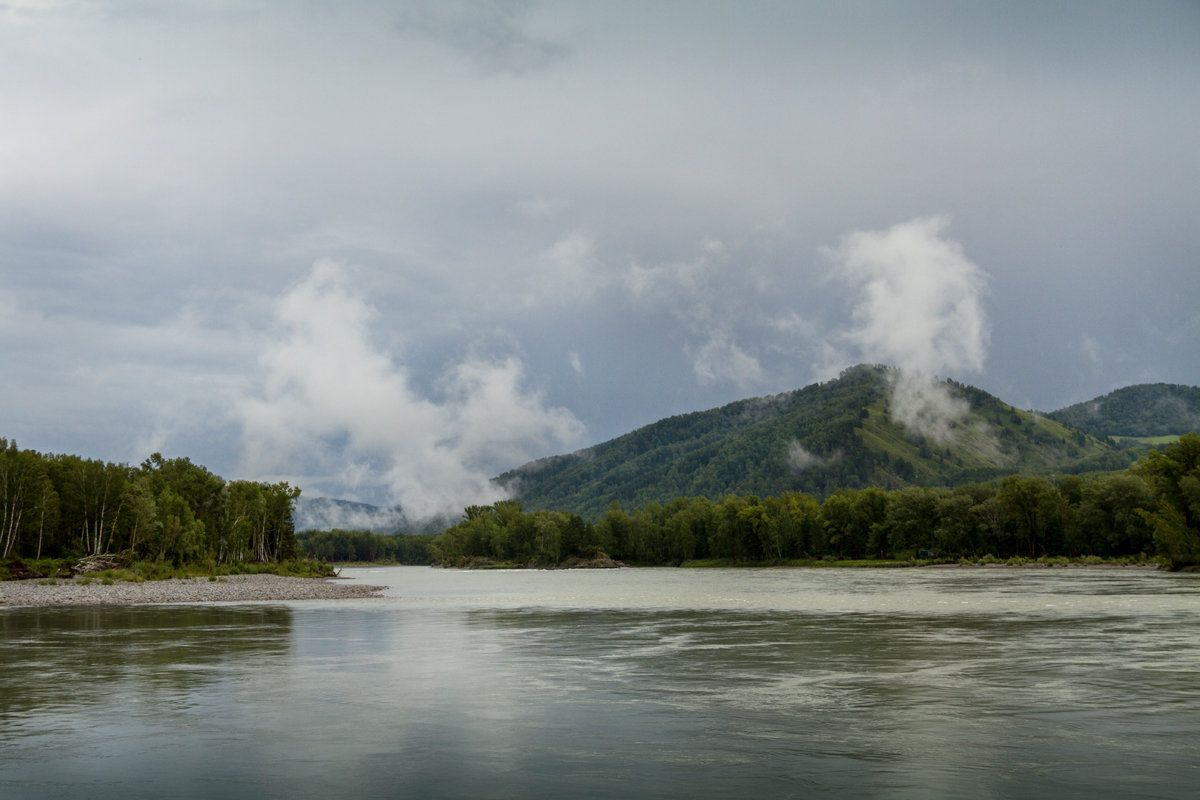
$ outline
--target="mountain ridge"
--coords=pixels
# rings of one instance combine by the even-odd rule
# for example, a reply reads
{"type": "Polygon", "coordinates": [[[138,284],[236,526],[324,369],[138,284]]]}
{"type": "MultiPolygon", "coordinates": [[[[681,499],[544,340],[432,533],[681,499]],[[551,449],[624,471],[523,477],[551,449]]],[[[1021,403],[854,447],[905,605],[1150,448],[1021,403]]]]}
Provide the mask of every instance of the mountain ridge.
{"type": "MultiPolygon", "coordinates": [[[[952,398],[969,405],[969,417],[950,424],[953,442],[945,445],[906,430],[894,420],[890,406],[890,381],[900,371],[880,365],[860,365],[846,369],[838,378],[773,395],[742,399],[711,409],[669,416],[614,438],[570,453],[549,456],[514,467],[494,479],[529,509],[565,510],[592,519],[598,518],[614,499],[630,509],[685,496],[774,495],[798,489],[822,498],[841,488],[953,485],[989,480],[1015,473],[1044,474],[1118,470],[1127,467],[1148,449],[1144,446],[1122,445],[1109,437],[1126,435],[1094,414],[1088,429],[1075,424],[1069,412],[1117,395],[1137,396],[1140,408],[1158,409],[1164,418],[1156,422],[1153,412],[1143,421],[1150,435],[1187,432],[1164,429],[1180,426],[1167,412],[1176,407],[1153,400],[1200,390],[1176,384],[1138,384],[1049,413],[1018,409],[981,389],[951,380],[937,381],[952,398]]],[[[380,532],[435,532],[457,520],[452,515],[422,522],[407,519],[401,508],[302,496],[297,511],[297,529],[359,528],[380,532]],[[349,513],[338,518],[338,507],[349,513]]]]}
{"type": "Polygon", "coordinates": [[[822,498],[841,488],[958,485],[1017,473],[1077,472],[1125,468],[1141,451],[1051,419],[1050,415],[1017,409],[980,389],[948,380],[935,382],[951,401],[967,407],[967,417],[946,422],[951,436],[947,443],[916,434],[895,420],[890,395],[900,371],[880,365],[859,365],[845,370],[838,378],[777,395],[736,401],[718,408],[665,418],[613,439],[573,453],[533,461],[502,474],[496,479],[529,508],[566,510],[594,520],[615,500],[634,507],[684,496],[772,495],[799,490],[822,498]]]}
{"type": "Polygon", "coordinates": [[[1165,383],[1152,383],[1127,386],[1081,403],[1074,404],[1050,413],[1050,417],[1090,433],[1107,436],[1148,437],[1183,434],[1200,429],[1200,387],[1165,383]]]}

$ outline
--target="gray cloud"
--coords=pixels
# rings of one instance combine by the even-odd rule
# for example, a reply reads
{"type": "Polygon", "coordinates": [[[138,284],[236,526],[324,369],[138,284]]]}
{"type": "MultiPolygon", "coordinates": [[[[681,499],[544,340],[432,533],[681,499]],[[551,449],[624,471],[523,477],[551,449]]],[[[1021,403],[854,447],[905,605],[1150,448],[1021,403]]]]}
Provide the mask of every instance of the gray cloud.
{"type": "Polygon", "coordinates": [[[464,57],[483,72],[509,72],[518,74],[547,67],[568,57],[569,49],[562,44],[527,31],[532,4],[518,0],[418,0],[402,4],[397,13],[397,29],[404,33],[412,33],[443,45],[464,57]]]}
{"type": "Polygon", "coordinates": [[[228,476],[289,475],[306,488],[388,502],[392,452],[322,412],[335,410],[287,359],[312,326],[287,327],[275,314],[297,275],[325,259],[350,265],[341,292],[375,314],[353,331],[364,365],[419,418],[453,431],[419,452],[446,452],[449,476],[564,448],[571,425],[551,413],[564,408],[598,441],[665,416],[798,387],[855,358],[907,359],[922,338],[940,342],[912,366],[975,382],[1018,404],[1051,409],[1142,380],[1193,382],[1200,369],[1198,336],[1200,161],[1192,133],[1200,127],[1200,13],[1189,3],[1130,4],[703,4],[682,15],[670,4],[427,3],[163,4],[112,1],[87,4],[10,4],[0,9],[0,312],[4,435],[31,447],[138,461],[149,446],[192,457],[228,476]],[[869,324],[899,311],[856,288],[905,289],[884,274],[834,277],[823,246],[842,247],[854,231],[883,233],[942,212],[954,221],[925,244],[956,242],[990,277],[976,301],[988,314],[990,338],[974,338],[963,305],[965,273],[937,273],[939,290],[911,297],[945,327],[927,330],[905,317],[904,340],[869,324]],[[481,441],[487,387],[502,387],[526,433],[513,448],[481,441]],[[269,408],[274,401],[314,447],[311,460],[274,458],[269,408]]]}
{"type": "Polygon", "coordinates": [[[412,519],[423,519],[473,503],[488,503],[505,496],[489,479],[510,465],[580,443],[583,425],[565,408],[546,408],[540,395],[525,388],[524,366],[514,355],[496,360],[474,355],[447,367],[439,380],[437,396],[427,398],[413,389],[406,367],[372,342],[371,328],[379,313],[349,286],[344,268],[331,261],[317,263],[308,277],[288,290],[277,303],[278,339],[262,354],[263,385],[237,401],[245,440],[243,469],[249,473],[276,475],[314,482],[323,493],[348,490],[376,497],[382,489],[412,519]]]}

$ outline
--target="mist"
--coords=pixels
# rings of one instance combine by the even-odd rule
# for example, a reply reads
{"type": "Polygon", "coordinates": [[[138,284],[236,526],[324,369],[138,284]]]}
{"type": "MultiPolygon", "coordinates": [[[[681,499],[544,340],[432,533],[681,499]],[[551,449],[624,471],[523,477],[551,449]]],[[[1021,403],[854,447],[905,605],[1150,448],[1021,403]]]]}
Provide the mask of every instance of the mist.
{"type": "Polygon", "coordinates": [[[950,220],[937,216],[915,219],[878,231],[856,231],[843,237],[838,246],[825,251],[834,266],[834,274],[851,286],[855,295],[850,327],[841,333],[840,345],[855,354],[856,360],[883,363],[897,368],[891,378],[891,416],[911,432],[944,445],[953,438],[954,426],[968,414],[969,404],[953,396],[937,376],[982,371],[989,341],[989,328],[983,302],[989,276],[966,256],[961,245],[945,235],[950,220]]]}
{"type": "Polygon", "coordinates": [[[580,443],[585,427],[568,409],[547,407],[540,393],[529,387],[524,364],[515,353],[496,357],[473,353],[446,365],[432,393],[418,392],[400,354],[392,353],[372,338],[373,325],[381,313],[350,285],[347,266],[331,261],[319,261],[304,279],[287,290],[276,301],[272,344],[260,355],[261,383],[236,403],[243,431],[242,469],[250,473],[302,481],[313,493],[401,507],[407,519],[418,520],[459,510],[466,505],[494,502],[507,496],[490,478],[515,463],[580,443]]]}

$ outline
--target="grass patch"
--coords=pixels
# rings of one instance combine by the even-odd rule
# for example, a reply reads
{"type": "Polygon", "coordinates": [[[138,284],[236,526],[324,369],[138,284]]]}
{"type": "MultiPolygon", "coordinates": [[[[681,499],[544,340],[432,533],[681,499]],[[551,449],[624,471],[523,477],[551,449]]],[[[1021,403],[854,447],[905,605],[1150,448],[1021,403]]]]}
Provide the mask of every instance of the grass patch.
{"type": "Polygon", "coordinates": [[[1153,446],[1158,446],[1172,444],[1180,438],[1180,435],[1164,435],[1160,436],[1115,436],[1109,437],[1118,442],[1130,442],[1153,446]]]}
{"type": "Polygon", "coordinates": [[[222,576],[242,574],[272,574],[291,577],[325,578],[335,576],[335,571],[332,566],[322,561],[307,558],[267,564],[247,563],[216,564],[211,562],[175,566],[168,563],[153,561],[136,561],[124,568],[106,570],[91,574],[79,582],[84,583],[94,578],[101,578],[106,585],[118,580],[136,583],[181,578],[206,578],[210,581],[223,581],[222,576]]]}

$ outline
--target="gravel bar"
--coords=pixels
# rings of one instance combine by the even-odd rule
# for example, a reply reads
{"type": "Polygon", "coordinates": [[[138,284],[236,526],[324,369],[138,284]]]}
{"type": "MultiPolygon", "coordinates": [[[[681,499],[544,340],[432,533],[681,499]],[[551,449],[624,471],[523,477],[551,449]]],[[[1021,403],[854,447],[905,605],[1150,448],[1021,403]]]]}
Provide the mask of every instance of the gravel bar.
{"type": "Polygon", "coordinates": [[[117,580],[108,585],[93,577],[87,584],[82,578],[61,579],[54,583],[44,583],[36,579],[0,582],[0,608],[27,607],[236,602],[351,599],[375,596],[383,587],[319,578],[286,577],[269,574],[243,574],[218,577],[215,581],[205,578],[172,579],[137,583],[117,580]]]}

